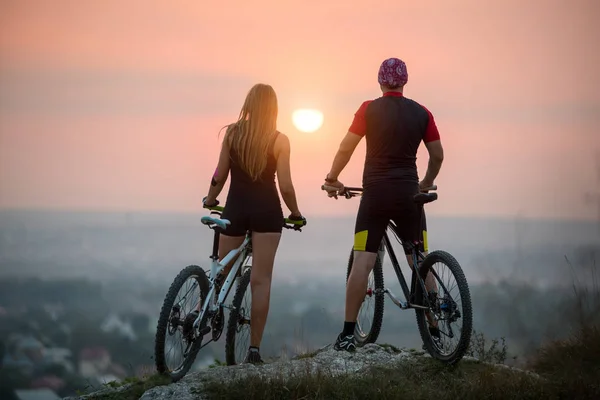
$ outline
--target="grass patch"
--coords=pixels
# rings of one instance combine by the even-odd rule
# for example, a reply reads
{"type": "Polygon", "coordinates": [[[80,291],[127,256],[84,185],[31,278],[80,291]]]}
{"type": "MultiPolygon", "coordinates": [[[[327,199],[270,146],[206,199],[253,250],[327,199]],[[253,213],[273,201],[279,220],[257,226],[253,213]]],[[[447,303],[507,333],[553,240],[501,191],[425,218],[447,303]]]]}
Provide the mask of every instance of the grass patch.
{"type": "Polygon", "coordinates": [[[114,391],[100,392],[89,396],[88,399],[93,400],[137,400],[142,396],[144,392],[154,387],[170,384],[171,382],[170,378],[164,375],[156,374],[141,379],[136,377],[128,378],[120,382],[111,382],[105,385],[108,388],[117,389],[129,385],[126,387],[119,391],[114,391]]]}
{"type": "Polygon", "coordinates": [[[495,338],[488,342],[482,333],[475,330],[473,330],[470,343],[466,353],[466,356],[474,357],[480,361],[498,364],[504,364],[507,357],[507,345],[504,337],[497,339],[495,338]]]}
{"type": "Polygon", "coordinates": [[[287,399],[397,399],[428,399],[432,398],[453,400],[457,399],[508,398],[532,399],[553,398],[552,388],[538,378],[508,369],[499,369],[490,365],[466,361],[454,367],[447,367],[432,359],[424,359],[401,362],[393,368],[374,368],[362,374],[332,377],[327,371],[307,372],[288,378],[282,374],[274,376],[269,380],[257,376],[244,378],[224,385],[220,382],[207,382],[202,389],[203,395],[210,399],[259,399],[264,400],[287,399]]]}
{"type": "Polygon", "coordinates": [[[555,341],[542,347],[528,364],[529,368],[551,381],[555,391],[565,398],[600,398],[600,328],[596,326],[584,326],[568,339],[555,341]]]}

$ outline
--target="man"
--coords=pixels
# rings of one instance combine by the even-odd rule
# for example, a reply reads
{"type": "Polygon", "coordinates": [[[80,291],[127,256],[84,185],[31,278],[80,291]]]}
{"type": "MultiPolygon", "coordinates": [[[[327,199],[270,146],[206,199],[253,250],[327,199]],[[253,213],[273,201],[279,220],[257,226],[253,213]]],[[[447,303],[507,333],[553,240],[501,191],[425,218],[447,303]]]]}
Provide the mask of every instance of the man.
{"type": "MultiPolygon", "coordinates": [[[[426,225],[419,226],[421,210],[414,202],[413,196],[422,190],[432,186],[439,172],[443,159],[443,149],[433,115],[423,106],[403,95],[404,87],[408,80],[407,68],[404,62],[397,58],[389,58],[381,64],[378,76],[382,96],[374,100],[364,102],[355,114],[353,122],[341,143],[325,182],[329,197],[335,196],[344,186],[337,178],[348,162],[362,137],[366,137],[366,156],[363,175],[363,192],[356,220],[353,251],[354,255],[352,269],[347,281],[345,319],[343,331],[338,335],[334,348],[338,350],[354,351],[356,347],[354,335],[357,315],[365,296],[369,275],[374,266],[379,246],[390,219],[394,220],[400,231],[400,238],[404,241],[423,241],[422,251],[427,252],[426,225]],[[416,154],[421,141],[425,143],[430,157],[425,178],[419,183],[416,162],[416,154]]],[[[430,331],[433,336],[440,337],[436,325],[430,317],[430,331]]],[[[426,280],[427,291],[432,291],[436,284],[429,275],[426,280]]],[[[411,257],[407,253],[407,261],[412,265],[411,257]]]]}

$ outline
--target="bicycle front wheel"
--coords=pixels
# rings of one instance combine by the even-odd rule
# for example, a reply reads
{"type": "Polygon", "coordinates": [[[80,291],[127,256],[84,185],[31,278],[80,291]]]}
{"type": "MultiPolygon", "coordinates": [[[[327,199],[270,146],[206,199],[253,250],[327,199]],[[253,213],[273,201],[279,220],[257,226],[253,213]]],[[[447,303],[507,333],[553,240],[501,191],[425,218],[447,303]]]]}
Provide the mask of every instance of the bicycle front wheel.
{"type": "Polygon", "coordinates": [[[418,281],[416,285],[415,296],[417,303],[430,307],[429,311],[421,309],[415,309],[418,328],[426,350],[433,357],[448,364],[454,364],[461,360],[469,346],[472,329],[472,307],[470,293],[466,278],[457,260],[448,252],[437,250],[427,255],[420,266],[420,275],[424,283],[428,274],[431,273],[430,284],[429,293],[425,295],[418,281]],[[437,334],[432,334],[430,324],[438,329],[437,334]]]}
{"type": "MultiPolygon", "coordinates": [[[[155,359],[157,370],[160,374],[168,375],[174,383],[184,377],[191,367],[201,346],[202,337],[194,338],[192,327],[194,316],[186,318],[196,307],[198,303],[203,304],[208,294],[209,288],[209,282],[203,269],[195,265],[190,265],[181,271],[174,280],[169,289],[160,312],[155,339],[155,359]],[[173,342],[173,347],[168,346],[167,342],[173,342]]],[[[200,322],[200,330],[206,324],[206,315],[200,322]]]]}
{"type": "MultiPolygon", "coordinates": [[[[363,302],[359,311],[356,327],[354,332],[357,348],[369,343],[375,343],[382,327],[384,308],[384,283],[383,276],[382,261],[378,253],[374,267],[369,275],[367,288],[363,302]]],[[[351,250],[347,268],[346,283],[351,272],[353,261],[354,251],[351,250]]]]}

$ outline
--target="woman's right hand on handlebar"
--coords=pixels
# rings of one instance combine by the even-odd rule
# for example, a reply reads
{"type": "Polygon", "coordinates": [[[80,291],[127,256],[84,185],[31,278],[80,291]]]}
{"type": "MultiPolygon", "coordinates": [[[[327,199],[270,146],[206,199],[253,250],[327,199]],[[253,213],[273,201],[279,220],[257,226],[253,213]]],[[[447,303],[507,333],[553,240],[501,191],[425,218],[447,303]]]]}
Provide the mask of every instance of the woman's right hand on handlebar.
{"type": "Polygon", "coordinates": [[[290,214],[288,218],[291,221],[301,221],[303,226],[305,226],[307,222],[305,217],[304,217],[301,215],[296,215],[290,214]]]}

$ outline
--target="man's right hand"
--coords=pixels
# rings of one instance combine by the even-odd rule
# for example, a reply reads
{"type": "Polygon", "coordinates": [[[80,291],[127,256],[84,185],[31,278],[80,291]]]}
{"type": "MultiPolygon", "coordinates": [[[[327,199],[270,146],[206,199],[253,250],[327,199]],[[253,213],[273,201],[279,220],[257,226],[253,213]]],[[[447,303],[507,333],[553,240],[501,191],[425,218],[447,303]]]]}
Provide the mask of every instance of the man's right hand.
{"type": "Polygon", "coordinates": [[[344,188],[344,184],[337,180],[335,182],[331,182],[325,181],[323,185],[323,186],[327,193],[328,197],[333,197],[337,200],[337,196],[344,188]]]}

